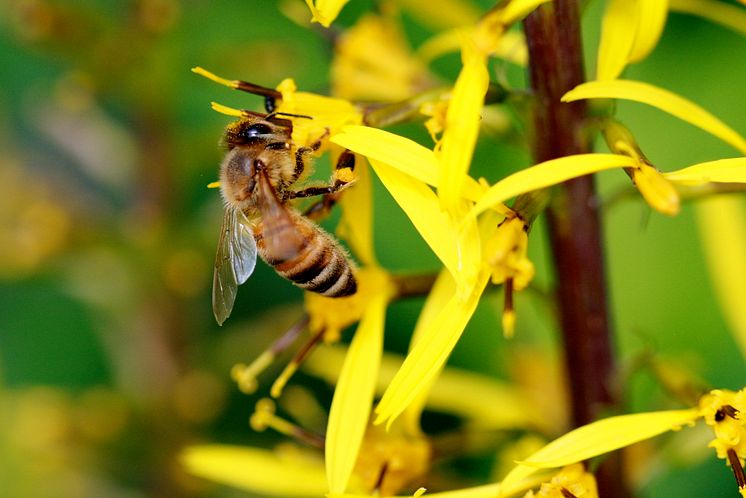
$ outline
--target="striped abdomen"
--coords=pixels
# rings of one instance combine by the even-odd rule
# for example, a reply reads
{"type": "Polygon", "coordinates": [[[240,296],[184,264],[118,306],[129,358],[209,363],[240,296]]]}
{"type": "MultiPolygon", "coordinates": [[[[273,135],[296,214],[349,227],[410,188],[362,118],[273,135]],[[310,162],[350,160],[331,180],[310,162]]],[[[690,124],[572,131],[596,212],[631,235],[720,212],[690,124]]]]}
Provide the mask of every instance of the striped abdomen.
{"type": "Polygon", "coordinates": [[[353,271],[353,266],[343,248],[329,235],[311,221],[293,212],[292,223],[272,227],[272,233],[263,230],[260,224],[256,237],[259,255],[281,275],[303,289],[321,294],[328,297],[342,297],[354,294],[358,290],[353,271]]]}

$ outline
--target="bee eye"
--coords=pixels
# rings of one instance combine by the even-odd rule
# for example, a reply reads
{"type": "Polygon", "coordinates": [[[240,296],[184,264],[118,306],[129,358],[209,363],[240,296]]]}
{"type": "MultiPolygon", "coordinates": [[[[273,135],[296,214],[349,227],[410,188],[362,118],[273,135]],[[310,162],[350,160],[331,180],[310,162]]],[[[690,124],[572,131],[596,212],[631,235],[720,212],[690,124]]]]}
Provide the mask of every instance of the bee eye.
{"type": "Polygon", "coordinates": [[[269,135],[272,133],[272,129],[268,125],[261,123],[253,124],[245,129],[242,134],[246,138],[257,138],[263,135],[269,135]]]}

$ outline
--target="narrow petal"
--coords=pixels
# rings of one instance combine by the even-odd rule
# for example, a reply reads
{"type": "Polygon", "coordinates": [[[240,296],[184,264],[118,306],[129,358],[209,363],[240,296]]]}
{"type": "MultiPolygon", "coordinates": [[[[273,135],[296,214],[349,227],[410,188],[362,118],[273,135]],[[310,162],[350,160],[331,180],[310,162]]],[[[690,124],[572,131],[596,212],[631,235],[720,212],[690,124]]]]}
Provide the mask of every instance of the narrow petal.
{"type": "Polygon", "coordinates": [[[731,196],[717,196],[697,202],[696,212],[699,231],[703,244],[711,281],[718,299],[718,303],[744,358],[746,358],[746,315],[743,311],[743,306],[746,301],[746,257],[746,218],[742,199],[731,196]]]}
{"type": "Polygon", "coordinates": [[[446,123],[441,142],[441,148],[437,155],[440,165],[440,174],[438,178],[438,195],[445,209],[451,212],[460,201],[464,184],[464,178],[467,176],[477,138],[479,133],[481,111],[489,83],[486,55],[479,53],[472,41],[466,40],[462,49],[463,67],[455,84],[446,116],[446,123]]]}
{"type": "Polygon", "coordinates": [[[664,174],[667,179],[674,182],[686,185],[696,185],[713,182],[720,183],[746,183],[746,157],[739,157],[696,164],[692,166],[679,170],[664,174]]]}
{"type": "Polygon", "coordinates": [[[602,22],[602,27],[597,59],[597,80],[613,80],[621,74],[629,60],[629,56],[635,41],[637,29],[639,9],[637,5],[641,0],[608,0],[602,22]]]}
{"type": "Polygon", "coordinates": [[[307,146],[314,142],[328,132],[333,137],[344,125],[353,124],[359,124],[362,120],[362,114],[354,105],[346,100],[324,96],[306,92],[298,92],[295,83],[292,79],[286,79],[281,82],[277,89],[283,96],[276,111],[308,117],[294,119],[292,136],[295,143],[307,146]]]}
{"type": "Polygon", "coordinates": [[[329,491],[333,493],[341,493],[345,491],[357,459],[359,449],[369,421],[383,345],[383,336],[386,302],[386,296],[378,296],[370,305],[363,316],[351,343],[340,374],[330,411],[326,437],[325,456],[329,491]]]}
{"type": "MultiPolygon", "coordinates": [[[[448,271],[442,271],[436,280],[422,308],[413,332],[410,344],[410,351],[422,338],[442,310],[447,304],[456,291],[455,281],[448,271]]],[[[403,412],[403,417],[405,425],[412,434],[417,434],[420,430],[420,418],[423,411],[433,384],[438,377],[436,373],[432,380],[403,412]]],[[[389,381],[393,378],[393,374],[389,381]]]]}
{"type": "Polygon", "coordinates": [[[373,222],[372,189],[369,166],[365,161],[359,158],[355,168],[355,184],[346,190],[340,201],[342,215],[336,232],[347,241],[355,255],[363,265],[367,266],[376,264],[373,242],[373,222]]]}
{"type": "Polygon", "coordinates": [[[632,444],[678,428],[694,421],[699,417],[699,410],[689,409],[625,415],[607,418],[578,428],[553,441],[524,461],[520,462],[502,481],[504,487],[510,488],[516,483],[532,474],[540,468],[556,468],[585,460],[632,444]]]}
{"type": "MultiPolygon", "coordinates": [[[[422,182],[432,186],[437,186],[439,179],[439,163],[433,151],[407,138],[379,129],[362,126],[346,126],[341,133],[334,136],[331,141],[354,152],[390,166],[422,182]]],[[[482,187],[471,177],[464,175],[464,196],[472,201],[479,198],[483,191],[482,187]]]]}
{"type": "Polygon", "coordinates": [[[640,193],[651,207],[664,214],[671,216],[678,214],[680,207],[680,199],[677,191],[670,181],[652,166],[645,164],[641,164],[639,168],[635,169],[633,175],[634,181],[640,193]]]}
{"type": "Polygon", "coordinates": [[[186,448],[179,458],[190,474],[254,493],[296,497],[301,496],[323,496],[328,489],[322,462],[306,458],[292,458],[292,455],[282,455],[272,451],[254,448],[224,445],[205,445],[186,448]]]}
{"type": "Polygon", "coordinates": [[[547,161],[517,172],[501,180],[491,187],[477,203],[473,209],[470,215],[478,215],[490,208],[518,195],[560,183],[569,179],[608,169],[636,166],[636,162],[630,157],[614,154],[580,154],[547,161]]]}
{"type": "Polygon", "coordinates": [[[637,2],[639,11],[635,39],[629,55],[629,62],[636,62],[645,58],[654,49],[658,42],[665,26],[668,9],[668,0],[643,0],[637,2]]]}
{"type": "Polygon", "coordinates": [[[443,366],[475,310],[482,292],[489,278],[488,272],[483,271],[467,300],[463,300],[454,295],[442,309],[437,318],[432,321],[427,329],[422,332],[423,340],[419,341],[407,356],[402,366],[384,394],[376,410],[376,425],[385,422],[392,423],[433,379],[443,366]]]}
{"type": "Polygon", "coordinates": [[[746,34],[746,12],[743,8],[716,0],[669,0],[671,10],[698,16],[715,23],[719,24],[736,32],[742,34],[746,34]]]}
{"type": "Polygon", "coordinates": [[[735,131],[710,113],[692,102],[671,92],[649,84],[635,81],[623,80],[616,80],[612,81],[596,81],[584,83],[565,94],[562,98],[563,103],[584,99],[599,98],[626,99],[650,105],[681,119],[710,133],[746,154],[746,140],[735,131]]]}
{"type": "Polygon", "coordinates": [[[313,0],[306,0],[306,3],[311,11],[312,15],[312,22],[317,22],[328,28],[336,18],[343,7],[349,0],[316,0],[315,5],[313,0]]]}

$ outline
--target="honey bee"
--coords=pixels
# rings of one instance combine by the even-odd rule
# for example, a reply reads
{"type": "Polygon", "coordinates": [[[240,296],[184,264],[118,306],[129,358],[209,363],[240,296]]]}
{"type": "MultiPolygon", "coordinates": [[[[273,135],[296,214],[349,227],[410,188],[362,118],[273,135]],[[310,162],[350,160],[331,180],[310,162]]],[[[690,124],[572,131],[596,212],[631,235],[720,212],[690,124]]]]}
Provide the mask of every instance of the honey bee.
{"type": "MultiPolygon", "coordinates": [[[[295,210],[289,203],[291,199],[321,195],[332,196],[349,184],[338,180],[328,186],[292,190],[293,185],[304,174],[308,155],[321,146],[321,139],[309,147],[296,147],[291,139],[292,121],[277,117],[277,113],[265,114],[244,111],[241,119],[226,128],[224,140],[228,150],[220,168],[220,188],[225,207],[224,218],[216,255],[212,297],[213,311],[218,324],[222,324],[231,313],[239,284],[243,284],[252,274],[258,255],[280,275],[302,288],[330,297],[342,297],[354,294],[357,289],[353,264],[346,252],[336,240],[307,217],[295,210]]],[[[354,156],[346,152],[337,167],[352,167],[354,156]]],[[[311,213],[326,205],[323,201],[310,209],[311,213]]]]}

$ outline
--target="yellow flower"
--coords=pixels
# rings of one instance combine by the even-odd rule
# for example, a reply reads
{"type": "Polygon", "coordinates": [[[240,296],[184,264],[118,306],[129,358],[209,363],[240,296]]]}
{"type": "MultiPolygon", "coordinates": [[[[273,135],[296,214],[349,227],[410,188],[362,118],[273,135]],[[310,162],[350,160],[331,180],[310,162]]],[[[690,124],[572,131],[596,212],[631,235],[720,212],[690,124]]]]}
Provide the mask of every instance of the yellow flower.
{"type": "Polygon", "coordinates": [[[711,442],[710,446],[716,449],[719,458],[727,458],[727,450],[733,450],[738,456],[742,466],[746,457],[746,388],[736,392],[725,390],[714,390],[700,400],[700,409],[706,423],[712,427],[715,433],[716,439],[711,442]]]}
{"type": "Polygon", "coordinates": [[[332,94],[337,97],[349,100],[383,102],[401,101],[432,86],[434,78],[423,63],[411,53],[401,27],[391,16],[386,17],[378,15],[369,14],[360,18],[357,23],[341,35],[335,44],[335,56],[332,63],[332,94]]]}
{"type": "Polygon", "coordinates": [[[502,481],[502,492],[509,494],[524,479],[541,469],[561,467],[583,461],[655,436],[671,430],[676,430],[682,426],[693,423],[699,416],[699,411],[694,409],[633,414],[611,417],[578,428],[554,440],[528,458],[520,462],[502,481]]]}
{"type": "Polygon", "coordinates": [[[312,0],[306,0],[306,3],[312,14],[312,22],[316,22],[328,28],[338,15],[348,0],[316,0],[315,2],[312,0]]]}
{"type": "Polygon", "coordinates": [[[624,126],[612,120],[606,120],[602,126],[602,130],[608,146],[612,152],[633,158],[637,165],[627,170],[638,189],[650,206],[662,213],[673,216],[679,212],[680,202],[678,193],[671,182],[664,177],[648,160],[642,152],[631,133],[624,126]]]}
{"type": "Polygon", "coordinates": [[[328,132],[331,138],[340,131],[343,126],[351,124],[360,124],[362,120],[362,114],[359,109],[347,100],[339,99],[306,92],[297,91],[296,83],[291,79],[286,79],[278,85],[277,90],[281,93],[282,97],[276,110],[278,112],[310,117],[313,119],[294,118],[292,137],[294,142],[298,145],[308,146],[328,132]]]}
{"type": "Polygon", "coordinates": [[[494,236],[487,243],[486,254],[487,262],[492,270],[492,282],[496,284],[501,283],[508,279],[512,279],[516,290],[522,290],[527,286],[534,274],[533,264],[527,260],[526,252],[528,240],[527,231],[527,223],[518,216],[514,215],[508,217],[501,222],[494,236]]]}
{"type": "Polygon", "coordinates": [[[366,434],[355,467],[355,476],[359,480],[361,488],[375,492],[382,496],[390,496],[404,489],[409,485],[424,477],[429,470],[432,457],[432,449],[426,438],[418,435],[408,435],[404,430],[385,430],[379,426],[370,426],[366,434]]]}
{"type": "Polygon", "coordinates": [[[716,438],[708,445],[715,449],[719,458],[726,459],[728,464],[732,469],[741,495],[746,497],[746,477],[744,473],[744,462],[746,458],[746,400],[746,388],[736,392],[725,390],[714,390],[700,400],[700,409],[706,423],[713,428],[716,438]]]}

